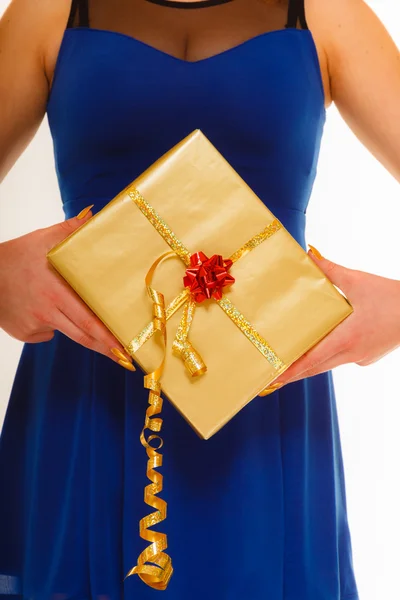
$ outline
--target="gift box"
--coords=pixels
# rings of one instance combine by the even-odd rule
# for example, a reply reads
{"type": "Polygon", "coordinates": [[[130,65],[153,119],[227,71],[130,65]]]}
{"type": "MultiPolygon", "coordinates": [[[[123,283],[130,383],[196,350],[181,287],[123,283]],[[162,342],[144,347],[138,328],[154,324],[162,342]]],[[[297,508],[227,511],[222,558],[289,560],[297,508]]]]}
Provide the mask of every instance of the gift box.
{"type": "MultiPolygon", "coordinates": [[[[183,279],[188,265],[184,258],[198,252],[230,258],[248,242],[270,229],[263,240],[233,263],[228,273],[235,279],[233,284],[223,287],[223,297],[230,303],[225,307],[213,297],[197,304],[189,334],[190,342],[203,359],[208,371],[195,378],[171,349],[167,351],[162,381],[163,393],[203,438],[209,438],[298,358],[319,341],[353,311],[350,303],[335,287],[291,235],[261,201],[199,129],[195,130],[158,160],[82,226],[48,252],[47,257],[55,268],[110,330],[146,373],[152,372],[159,363],[163,352],[160,343],[150,337],[140,346],[138,336],[152,320],[152,306],[145,284],[145,277],[150,267],[159,256],[172,248],[181,259],[167,260],[155,272],[154,287],[164,295],[167,307],[184,289],[183,279]],[[248,324],[241,330],[230,311],[237,311],[248,324]]],[[[179,327],[183,305],[167,320],[168,338],[174,338],[179,327]]]]}
{"type": "MultiPolygon", "coordinates": [[[[329,280],[298,243],[200,130],[195,130],[162,156],[97,213],[47,254],[48,260],[111,331],[146,374],[145,385],[150,391],[145,427],[153,431],[160,430],[162,420],[153,418],[161,408],[160,390],[202,438],[206,439],[213,435],[295,361],[331,331],[353,311],[351,304],[329,280]]],[[[164,555],[159,564],[166,570],[167,560],[164,555]]]]}

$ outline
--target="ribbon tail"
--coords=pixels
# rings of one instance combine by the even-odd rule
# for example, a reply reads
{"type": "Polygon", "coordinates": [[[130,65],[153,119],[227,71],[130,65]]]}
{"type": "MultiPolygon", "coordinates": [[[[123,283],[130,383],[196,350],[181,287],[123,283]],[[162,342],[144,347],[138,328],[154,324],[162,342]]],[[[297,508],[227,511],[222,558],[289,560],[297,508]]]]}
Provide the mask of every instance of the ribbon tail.
{"type": "Polygon", "coordinates": [[[146,277],[146,284],[148,293],[153,302],[153,325],[155,332],[161,334],[163,345],[163,357],[159,367],[144,377],[144,387],[149,390],[148,407],[146,411],[145,422],[140,438],[142,444],[146,449],[148,458],[147,467],[147,476],[151,483],[146,486],[144,496],[145,503],[156,510],[140,520],[139,526],[140,536],[151,544],[138,556],[136,566],[129,571],[124,579],[136,573],[149,586],[155,589],[165,590],[173,573],[171,557],[163,551],[167,548],[167,535],[148,529],[160,523],[166,518],[167,510],[167,503],[156,495],[163,490],[163,475],[154,469],[162,466],[162,455],[159,451],[163,444],[163,440],[159,435],[153,434],[146,438],[145,432],[146,428],[153,432],[160,432],[163,420],[159,417],[155,417],[162,411],[162,404],[160,379],[164,368],[167,340],[165,303],[163,294],[151,287],[151,281],[155,270],[159,263],[176,254],[168,251],[157,259],[150,269],[146,277]],[[151,442],[157,440],[157,447],[152,446],[151,442]]]}
{"type": "Polygon", "coordinates": [[[189,341],[188,337],[196,306],[195,301],[191,296],[186,304],[185,304],[182,316],[172,347],[175,354],[183,360],[186,368],[191,376],[194,377],[201,375],[207,371],[207,368],[200,354],[192,345],[189,341]]]}

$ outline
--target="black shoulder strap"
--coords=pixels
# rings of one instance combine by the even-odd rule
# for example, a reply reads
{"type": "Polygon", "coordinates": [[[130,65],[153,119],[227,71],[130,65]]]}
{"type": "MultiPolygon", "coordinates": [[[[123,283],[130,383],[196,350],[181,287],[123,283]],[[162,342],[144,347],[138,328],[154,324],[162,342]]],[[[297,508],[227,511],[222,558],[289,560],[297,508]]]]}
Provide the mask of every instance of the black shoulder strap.
{"type": "Polygon", "coordinates": [[[285,28],[296,28],[298,19],[300,20],[301,28],[308,29],[308,27],[305,16],[304,0],[289,0],[288,12],[287,21],[285,28]]]}
{"type": "Polygon", "coordinates": [[[89,21],[88,0],[72,0],[70,12],[66,28],[71,28],[75,26],[82,27],[89,27],[89,21]],[[74,26],[75,18],[78,13],[78,18],[77,25],[74,26]]]}

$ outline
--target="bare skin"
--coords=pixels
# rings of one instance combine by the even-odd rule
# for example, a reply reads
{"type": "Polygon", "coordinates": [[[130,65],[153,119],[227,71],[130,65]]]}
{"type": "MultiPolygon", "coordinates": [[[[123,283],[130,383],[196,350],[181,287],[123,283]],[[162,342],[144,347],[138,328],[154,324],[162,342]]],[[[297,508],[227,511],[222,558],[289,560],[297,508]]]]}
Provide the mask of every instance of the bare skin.
{"type": "MultiPolygon", "coordinates": [[[[13,337],[24,342],[33,343],[49,341],[54,337],[54,331],[59,330],[77,343],[105,355],[128,370],[135,370],[131,358],[120,343],[90,309],[53,269],[46,259],[46,252],[92,216],[91,210],[83,219],[73,218],[47,228],[40,229],[0,244],[0,327],[13,337]]],[[[46,68],[48,47],[47,31],[52,31],[54,26],[60,32],[67,19],[68,2],[16,0],[9,5],[0,22],[0,111],[2,115],[0,133],[0,181],[6,175],[35,134],[45,114],[49,85],[46,68]]]]}
{"type": "MultiPolygon", "coordinates": [[[[316,44],[325,96],[325,108],[334,102],[343,118],[359,139],[394,178],[400,182],[400,53],[384,26],[363,0],[337,0],[333,2],[305,0],[307,22],[316,44]]],[[[124,349],[107,329],[49,266],[45,258],[45,251],[90,217],[90,212],[82,221],[72,219],[9,241],[0,245],[0,327],[21,341],[36,342],[50,340],[57,328],[72,339],[117,361],[110,348],[124,349]]],[[[2,116],[0,132],[0,182],[35,135],[44,116],[56,62],[70,7],[70,0],[13,0],[0,21],[0,108],[2,116]]],[[[277,381],[284,384],[325,371],[344,363],[371,364],[400,345],[400,282],[343,267],[325,259],[313,258],[321,269],[347,295],[355,310],[351,315],[323,340],[289,368],[277,381]]],[[[187,47],[197,60],[201,57],[201,39],[179,40],[174,37],[169,53],[191,61],[191,56],[182,54],[187,47]]]]}
{"type": "Polygon", "coordinates": [[[90,210],[83,219],[74,218],[66,220],[53,226],[37,230],[22,236],[0,244],[0,326],[11,336],[24,342],[35,343],[49,341],[54,337],[54,330],[59,330],[79,344],[108,356],[129,370],[132,360],[118,341],[97,317],[61,277],[54,270],[46,258],[47,251],[76,229],[92,215],[90,210]],[[122,353],[117,357],[116,350],[122,353]]]}

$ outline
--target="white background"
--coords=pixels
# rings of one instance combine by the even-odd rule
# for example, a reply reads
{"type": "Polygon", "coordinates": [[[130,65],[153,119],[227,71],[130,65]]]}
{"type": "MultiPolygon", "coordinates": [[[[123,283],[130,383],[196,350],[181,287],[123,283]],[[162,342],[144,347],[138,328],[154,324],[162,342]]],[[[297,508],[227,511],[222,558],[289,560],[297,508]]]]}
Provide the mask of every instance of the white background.
{"type": "MultiPolygon", "coordinates": [[[[334,373],[347,487],[348,514],[352,535],[354,563],[361,600],[389,600],[400,598],[400,485],[400,422],[400,383],[398,375],[400,367],[400,350],[396,350],[373,365],[362,367],[352,364],[338,367],[334,373]]],[[[327,258],[347,266],[400,280],[399,253],[400,192],[398,183],[368,152],[344,123],[335,107],[328,109],[316,181],[308,210],[307,241],[317,247],[327,258]]],[[[11,171],[0,188],[0,242],[64,219],[55,175],[51,141],[46,119],[34,140],[11,171]]],[[[3,419],[22,344],[0,330],[0,426],[3,419]]],[[[397,0],[382,0],[369,2],[400,48],[400,8],[397,0]]],[[[8,0],[0,0],[0,14],[4,9],[8,0]]]]}

